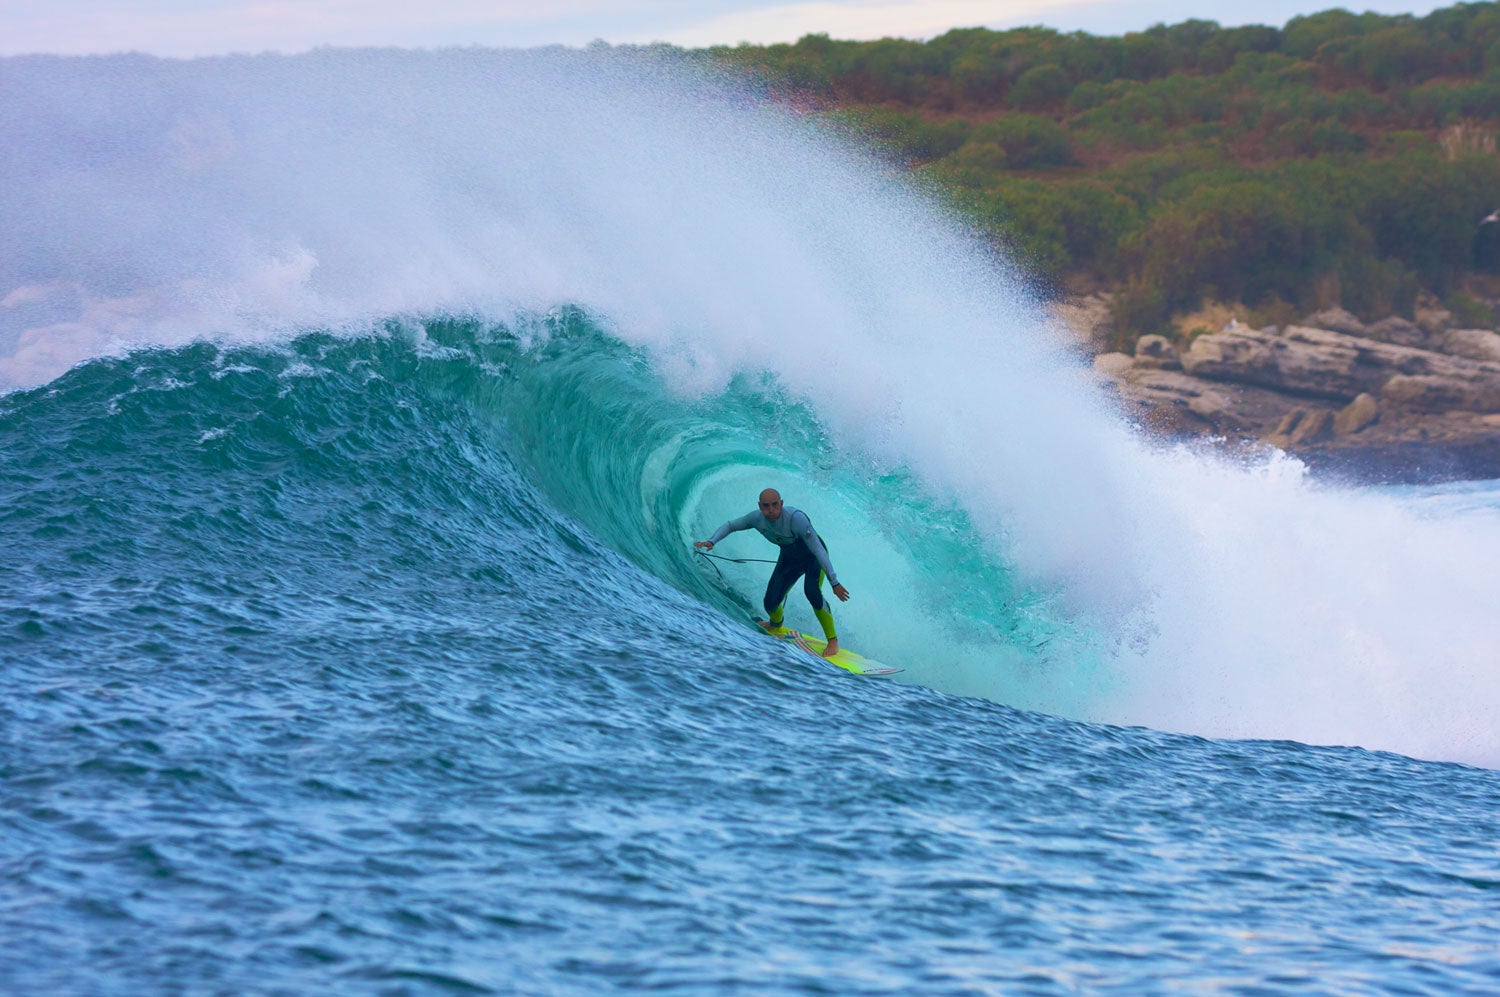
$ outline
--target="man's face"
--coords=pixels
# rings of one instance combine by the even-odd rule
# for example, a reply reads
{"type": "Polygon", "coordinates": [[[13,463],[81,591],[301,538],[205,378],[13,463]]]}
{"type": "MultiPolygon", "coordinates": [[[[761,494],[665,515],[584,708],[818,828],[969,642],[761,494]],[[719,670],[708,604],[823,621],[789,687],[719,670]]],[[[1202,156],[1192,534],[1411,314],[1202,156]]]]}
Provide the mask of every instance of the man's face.
{"type": "Polygon", "coordinates": [[[759,508],[768,520],[774,521],[778,519],[782,512],[783,503],[781,497],[769,498],[763,496],[759,501],[759,508]]]}

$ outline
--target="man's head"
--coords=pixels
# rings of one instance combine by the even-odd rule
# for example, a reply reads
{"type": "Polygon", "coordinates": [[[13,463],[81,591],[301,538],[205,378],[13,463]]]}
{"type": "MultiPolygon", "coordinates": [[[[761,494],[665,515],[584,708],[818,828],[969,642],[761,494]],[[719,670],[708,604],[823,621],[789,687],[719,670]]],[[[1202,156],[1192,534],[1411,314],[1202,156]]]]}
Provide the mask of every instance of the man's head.
{"type": "Polygon", "coordinates": [[[783,504],[780,494],[775,489],[767,488],[760,493],[758,504],[760,510],[768,520],[778,520],[782,512],[783,504]]]}

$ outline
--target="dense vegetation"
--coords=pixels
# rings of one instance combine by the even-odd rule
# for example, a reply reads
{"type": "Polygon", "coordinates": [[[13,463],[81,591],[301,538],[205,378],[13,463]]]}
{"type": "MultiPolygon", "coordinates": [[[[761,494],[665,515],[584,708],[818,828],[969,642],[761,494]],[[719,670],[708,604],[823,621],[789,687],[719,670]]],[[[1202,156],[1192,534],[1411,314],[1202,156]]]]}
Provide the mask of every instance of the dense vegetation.
{"type": "Polygon", "coordinates": [[[811,34],[794,44],[713,49],[715,56],[762,73],[780,96],[873,137],[901,162],[931,179],[1053,287],[1108,286],[1116,291],[1116,323],[1124,335],[1153,329],[1207,299],[1243,303],[1273,318],[1338,303],[1367,318],[1411,311],[1420,292],[1437,296],[1471,322],[1495,320],[1469,292],[1497,286],[1485,276],[1500,273],[1500,224],[1479,225],[1500,203],[1500,4],[1470,2],[1417,18],[1331,11],[1294,19],[1281,28],[1190,21],[1114,38],[1041,29],[957,29],[930,41],[845,42],[811,34]]]}

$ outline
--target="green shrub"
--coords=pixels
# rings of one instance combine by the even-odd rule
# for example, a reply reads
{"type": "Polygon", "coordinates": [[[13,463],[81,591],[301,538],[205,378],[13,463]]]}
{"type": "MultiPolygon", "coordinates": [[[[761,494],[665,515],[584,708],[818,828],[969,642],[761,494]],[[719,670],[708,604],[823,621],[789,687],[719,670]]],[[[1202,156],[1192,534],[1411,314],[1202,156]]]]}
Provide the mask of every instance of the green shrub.
{"type": "Polygon", "coordinates": [[[1462,292],[1453,292],[1444,301],[1444,305],[1452,313],[1455,326],[1463,328],[1486,328],[1495,329],[1498,323],[1495,310],[1488,305],[1462,292]]]}
{"type": "Polygon", "coordinates": [[[1030,68],[1018,78],[1009,95],[1009,103],[1016,108],[1026,110],[1047,110],[1061,104],[1071,88],[1069,77],[1062,68],[1054,63],[1047,63],[1030,68]]]}
{"type": "Polygon", "coordinates": [[[1042,29],[956,29],[926,43],[896,39],[853,43],[810,34],[794,44],[713,49],[713,56],[763,75],[772,95],[832,104],[831,122],[861,135],[951,193],[976,224],[1049,278],[1088,274],[1121,285],[1119,306],[1127,332],[1157,331],[1170,313],[1209,297],[1267,309],[1316,307],[1334,299],[1367,318],[1412,310],[1419,287],[1450,301],[1478,273],[1500,273],[1500,225],[1477,229],[1478,220],[1500,206],[1500,160],[1488,143],[1500,133],[1500,3],[1461,3],[1420,18],[1332,10],[1291,20],[1285,27],[1226,28],[1199,19],[1112,38],[1042,29]]]}

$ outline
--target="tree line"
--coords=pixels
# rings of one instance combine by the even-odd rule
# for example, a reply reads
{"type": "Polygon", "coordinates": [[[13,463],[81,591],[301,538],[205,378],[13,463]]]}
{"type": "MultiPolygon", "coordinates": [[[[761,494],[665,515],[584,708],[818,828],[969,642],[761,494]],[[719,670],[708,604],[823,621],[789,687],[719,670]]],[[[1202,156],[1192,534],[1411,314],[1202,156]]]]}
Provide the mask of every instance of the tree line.
{"type": "Polygon", "coordinates": [[[1115,290],[1115,323],[1123,336],[1153,330],[1207,299],[1238,302],[1277,317],[1338,303],[1367,319],[1411,311],[1423,291],[1438,297],[1470,322],[1493,324],[1496,317],[1470,292],[1500,271],[1500,224],[1479,224],[1500,205],[1500,3],[1464,3],[1415,18],[1333,10],[1291,20],[1284,26],[1223,27],[1200,19],[1112,38],[1040,28],[955,30],[925,42],[894,39],[854,43],[811,34],[792,44],[711,48],[712,57],[753,72],[778,95],[864,137],[935,186],[1051,287],[1105,285],[1115,290]]]}

